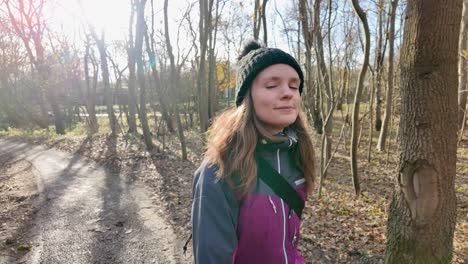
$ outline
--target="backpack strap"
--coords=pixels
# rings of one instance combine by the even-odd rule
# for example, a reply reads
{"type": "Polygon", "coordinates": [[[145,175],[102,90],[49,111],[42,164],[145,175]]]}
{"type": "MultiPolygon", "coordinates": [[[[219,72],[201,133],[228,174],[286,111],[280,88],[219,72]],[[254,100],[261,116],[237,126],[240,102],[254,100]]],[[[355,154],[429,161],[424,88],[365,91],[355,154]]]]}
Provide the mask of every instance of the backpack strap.
{"type": "Polygon", "coordinates": [[[288,204],[290,208],[294,210],[301,220],[302,213],[305,203],[294,188],[286,181],[284,177],[280,174],[266,161],[262,157],[256,156],[257,164],[257,176],[269,186],[273,191],[277,195],[281,198],[288,204]]]}

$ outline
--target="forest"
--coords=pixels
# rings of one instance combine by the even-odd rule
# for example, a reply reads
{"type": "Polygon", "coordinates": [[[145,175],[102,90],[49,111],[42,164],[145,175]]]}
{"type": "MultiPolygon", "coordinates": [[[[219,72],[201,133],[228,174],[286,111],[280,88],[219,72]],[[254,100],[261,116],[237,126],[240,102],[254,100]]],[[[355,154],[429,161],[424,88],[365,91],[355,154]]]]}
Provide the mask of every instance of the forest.
{"type": "MultiPolygon", "coordinates": [[[[152,204],[163,213],[163,219],[173,231],[174,238],[165,254],[177,255],[176,262],[191,263],[190,254],[182,255],[182,247],[190,233],[190,217],[193,174],[202,161],[206,142],[206,132],[219,113],[235,106],[236,66],[238,53],[247,41],[254,39],[269,47],[281,48],[297,59],[306,77],[300,104],[310,122],[315,154],[317,184],[304,209],[299,248],[307,263],[468,263],[468,74],[468,0],[360,0],[254,0],[248,1],[230,0],[101,0],[0,0],[0,180],[0,202],[6,206],[0,211],[0,254],[19,261],[29,256],[35,247],[25,233],[36,218],[34,200],[39,198],[24,191],[27,173],[12,173],[16,166],[25,166],[9,151],[22,143],[58,150],[93,161],[120,177],[141,183],[151,195],[152,204]],[[2,142],[14,145],[8,148],[2,142]]],[[[134,228],[123,232],[129,236],[136,232],[134,228]]]]}

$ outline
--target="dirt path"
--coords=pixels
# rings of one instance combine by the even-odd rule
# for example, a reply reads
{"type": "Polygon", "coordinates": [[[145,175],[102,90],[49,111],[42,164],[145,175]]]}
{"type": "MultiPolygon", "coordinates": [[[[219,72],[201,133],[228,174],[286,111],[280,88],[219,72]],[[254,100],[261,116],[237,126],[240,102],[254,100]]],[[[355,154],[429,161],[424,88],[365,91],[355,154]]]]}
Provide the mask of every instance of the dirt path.
{"type": "Polygon", "coordinates": [[[27,263],[180,263],[181,258],[178,254],[175,234],[170,225],[166,223],[161,213],[163,211],[153,205],[145,188],[131,177],[123,175],[117,170],[108,170],[78,155],[72,155],[52,149],[16,142],[0,140],[0,156],[8,156],[16,160],[29,162],[32,166],[39,192],[37,200],[37,212],[32,223],[23,229],[27,236],[27,242],[31,247],[27,254],[19,256],[0,255],[0,263],[12,263],[16,262],[27,263]]]}

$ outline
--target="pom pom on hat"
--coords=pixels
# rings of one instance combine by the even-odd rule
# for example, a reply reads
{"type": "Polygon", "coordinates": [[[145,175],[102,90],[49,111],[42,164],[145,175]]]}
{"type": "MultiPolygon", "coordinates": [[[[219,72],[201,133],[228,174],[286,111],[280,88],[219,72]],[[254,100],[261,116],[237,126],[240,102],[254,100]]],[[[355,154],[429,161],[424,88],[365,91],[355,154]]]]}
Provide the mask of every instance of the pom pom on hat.
{"type": "Polygon", "coordinates": [[[255,40],[250,40],[252,41],[247,42],[244,46],[237,59],[240,60],[251,51],[254,50],[261,49],[259,48],[264,48],[264,46],[255,40]]]}

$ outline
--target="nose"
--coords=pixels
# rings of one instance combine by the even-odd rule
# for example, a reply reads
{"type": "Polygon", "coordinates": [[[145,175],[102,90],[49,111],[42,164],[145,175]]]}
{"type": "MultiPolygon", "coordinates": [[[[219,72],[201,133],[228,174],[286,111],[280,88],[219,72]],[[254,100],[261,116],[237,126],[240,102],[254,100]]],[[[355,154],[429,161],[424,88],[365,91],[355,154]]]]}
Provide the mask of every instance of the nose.
{"type": "Polygon", "coordinates": [[[283,84],[282,87],[281,92],[282,90],[281,98],[284,99],[291,99],[293,96],[294,91],[290,88],[288,84],[283,84]]]}

